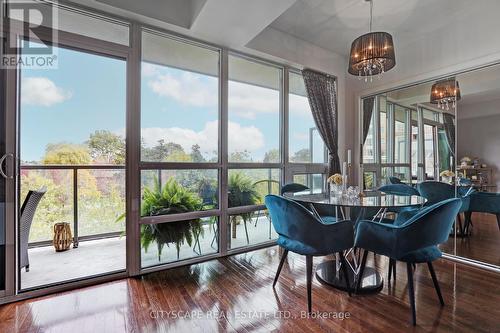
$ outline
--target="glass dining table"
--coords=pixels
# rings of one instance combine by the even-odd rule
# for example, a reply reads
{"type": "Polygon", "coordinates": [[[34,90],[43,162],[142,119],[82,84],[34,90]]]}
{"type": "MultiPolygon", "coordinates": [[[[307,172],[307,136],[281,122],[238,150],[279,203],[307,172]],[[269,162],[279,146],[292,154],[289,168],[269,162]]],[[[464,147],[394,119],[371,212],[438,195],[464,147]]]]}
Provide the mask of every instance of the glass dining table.
{"type": "MultiPolygon", "coordinates": [[[[406,208],[418,208],[425,204],[426,199],[419,196],[394,195],[376,191],[366,191],[359,196],[351,197],[343,195],[325,194],[289,196],[289,198],[302,204],[320,216],[333,216],[340,220],[351,219],[356,227],[358,220],[367,219],[382,223],[386,221],[387,213],[396,211],[406,208]]],[[[356,291],[356,285],[360,284],[357,290],[358,294],[376,293],[383,288],[383,279],[381,274],[373,267],[366,266],[363,270],[363,276],[359,277],[360,269],[360,250],[353,248],[344,252],[349,269],[347,269],[348,283],[344,280],[344,275],[340,274],[341,264],[337,253],[334,259],[325,261],[317,266],[316,275],[319,281],[323,283],[345,291],[356,291]]]]}

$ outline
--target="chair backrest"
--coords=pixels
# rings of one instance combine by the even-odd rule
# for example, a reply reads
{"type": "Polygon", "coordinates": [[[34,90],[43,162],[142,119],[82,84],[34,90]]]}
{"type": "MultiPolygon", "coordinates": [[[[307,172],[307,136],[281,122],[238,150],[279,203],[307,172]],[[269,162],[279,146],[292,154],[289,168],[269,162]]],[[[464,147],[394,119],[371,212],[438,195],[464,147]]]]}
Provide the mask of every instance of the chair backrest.
{"type": "Polygon", "coordinates": [[[389,178],[388,176],[389,183],[392,184],[401,184],[402,182],[399,178],[391,176],[389,178]]]}
{"type": "Polygon", "coordinates": [[[309,189],[310,188],[302,184],[296,183],[288,183],[281,188],[281,195],[285,194],[286,193],[294,193],[301,192],[309,189]]]}
{"type": "Polygon", "coordinates": [[[46,192],[45,188],[37,191],[31,190],[28,192],[24,201],[21,208],[20,221],[20,233],[21,243],[27,243],[32,222],[38,205],[40,201],[46,192]]]}
{"type": "Polygon", "coordinates": [[[462,204],[461,200],[457,198],[451,198],[423,208],[416,214],[401,225],[401,233],[398,237],[399,250],[404,253],[443,243],[447,241],[453,224],[462,204]]]}
{"type": "Polygon", "coordinates": [[[420,193],[414,188],[406,184],[400,183],[398,184],[390,184],[379,187],[379,191],[389,194],[398,195],[404,195],[409,196],[413,195],[420,196],[420,193]]]}
{"type": "Polygon", "coordinates": [[[430,206],[436,203],[449,199],[456,197],[455,190],[454,186],[446,183],[434,181],[427,181],[417,184],[417,189],[421,196],[428,200],[425,206],[430,206]]]}

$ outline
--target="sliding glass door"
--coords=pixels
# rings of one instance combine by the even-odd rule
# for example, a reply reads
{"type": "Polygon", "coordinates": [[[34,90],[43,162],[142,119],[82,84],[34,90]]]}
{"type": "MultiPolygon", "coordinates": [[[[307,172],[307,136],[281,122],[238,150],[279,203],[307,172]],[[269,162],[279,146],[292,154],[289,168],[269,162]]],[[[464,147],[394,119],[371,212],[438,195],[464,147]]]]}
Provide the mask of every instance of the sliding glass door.
{"type": "MultiPolygon", "coordinates": [[[[5,111],[6,107],[5,102],[5,71],[1,69],[0,74],[0,150],[0,168],[1,172],[0,177],[0,298],[5,291],[6,265],[6,226],[5,209],[6,195],[5,191],[6,179],[4,169],[4,163],[7,156],[5,137],[6,124],[5,117],[6,116],[5,111]]],[[[0,39],[0,43],[4,43],[4,38],[0,39]]]]}
{"type": "MultiPolygon", "coordinates": [[[[19,267],[20,289],[24,290],[124,270],[126,266],[125,249],[125,175],[126,63],[125,59],[60,46],[53,46],[58,55],[58,68],[42,70],[21,66],[19,81],[20,104],[19,108],[20,130],[18,134],[20,143],[19,214],[19,267]]],[[[22,41],[24,45],[33,47],[33,41],[22,41]]]]}

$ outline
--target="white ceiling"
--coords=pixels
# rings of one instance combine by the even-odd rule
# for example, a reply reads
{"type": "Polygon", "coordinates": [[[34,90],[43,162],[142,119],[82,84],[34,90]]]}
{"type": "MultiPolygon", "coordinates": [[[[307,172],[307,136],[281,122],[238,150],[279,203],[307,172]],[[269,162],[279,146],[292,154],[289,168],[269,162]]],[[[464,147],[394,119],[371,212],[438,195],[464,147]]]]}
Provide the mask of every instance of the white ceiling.
{"type": "MultiPolygon", "coordinates": [[[[272,28],[291,34],[296,37],[305,40],[339,54],[347,55],[349,51],[351,42],[357,37],[369,31],[369,3],[362,0],[299,0],[271,24],[272,28]]],[[[373,15],[373,31],[387,31],[393,35],[397,48],[401,48],[423,35],[437,31],[452,22],[457,14],[471,6],[477,1],[463,0],[374,0],[373,15]]]]}
{"type": "Polygon", "coordinates": [[[351,90],[365,90],[369,87],[388,85],[421,75],[449,68],[473,60],[500,55],[500,0],[373,0],[373,31],[387,31],[394,36],[397,67],[385,74],[381,81],[365,84],[347,74],[346,62],[351,42],[357,37],[367,32],[369,27],[369,3],[364,0],[164,0],[70,0],[84,5],[217,44],[246,52],[279,58],[292,63],[330,72],[340,78],[348,78],[351,90]]]}

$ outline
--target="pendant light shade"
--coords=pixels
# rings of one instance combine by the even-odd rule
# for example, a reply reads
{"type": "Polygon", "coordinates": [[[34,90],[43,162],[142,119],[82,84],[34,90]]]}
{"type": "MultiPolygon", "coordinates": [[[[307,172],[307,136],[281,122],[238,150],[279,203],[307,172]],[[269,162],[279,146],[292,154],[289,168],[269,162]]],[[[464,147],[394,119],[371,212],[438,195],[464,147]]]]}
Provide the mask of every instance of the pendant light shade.
{"type": "Polygon", "coordinates": [[[391,35],[386,32],[370,32],[357,38],[352,42],[350,54],[348,72],[353,75],[362,76],[369,76],[381,74],[393,68],[396,64],[393,40],[391,35]]]}
{"type": "Polygon", "coordinates": [[[369,33],[363,35],[355,39],[352,43],[350,52],[348,72],[359,77],[365,77],[365,83],[368,76],[372,81],[372,76],[377,75],[381,76],[385,72],[393,68],[396,64],[393,39],[390,33],[384,32],[372,32],[373,10],[373,0],[364,0],[370,3],[370,16],[369,33]]]}
{"type": "Polygon", "coordinates": [[[449,109],[450,104],[455,107],[457,101],[461,99],[461,95],[458,81],[453,78],[448,78],[450,79],[440,80],[433,84],[431,91],[430,102],[434,104],[437,104],[439,108],[445,109],[449,109]]]}

